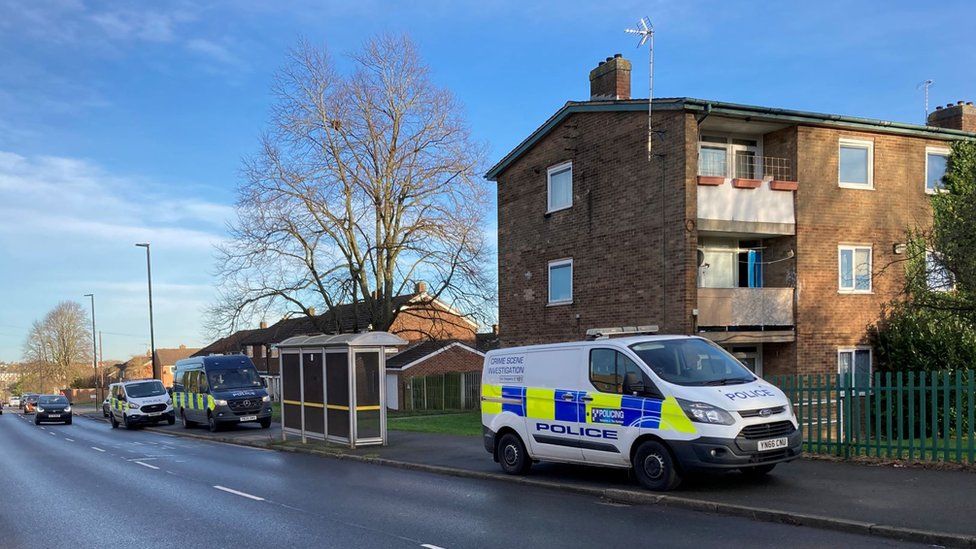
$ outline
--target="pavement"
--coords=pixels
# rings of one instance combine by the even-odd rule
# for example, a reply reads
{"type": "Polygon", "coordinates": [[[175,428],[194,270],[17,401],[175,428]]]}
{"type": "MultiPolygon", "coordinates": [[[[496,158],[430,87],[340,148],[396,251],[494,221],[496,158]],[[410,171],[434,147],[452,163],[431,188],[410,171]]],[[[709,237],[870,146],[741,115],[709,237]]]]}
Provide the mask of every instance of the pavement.
{"type": "Polygon", "coordinates": [[[915,544],[828,530],[769,523],[665,506],[653,507],[612,503],[603,499],[546,488],[439,475],[345,460],[325,460],[309,454],[281,452],[175,436],[156,430],[113,430],[102,420],[77,416],[73,425],[33,425],[31,418],[8,412],[0,416],[0,546],[13,549],[40,547],[171,547],[280,546],[456,548],[518,545],[532,547],[633,547],[638,546],[695,547],[719,545],[769,547],[911,547],[915,544]]]}
{"type": "Polygon", "coordinates": [[[625,471],[602,468],[537,462],[526,477],[505,476],[484,449],[480,437],[389,431],[389,445],[364,447],[356,450],[315,441],[303,446],[293,439],[283,446],[278,424],[265,431],[254,425],[243,425],[213,435],[204,429],[184,430],[180,424],[155,428],[160,432],[291,451],[310,451],[327,455],[458,476],[512,481],[594,495],[617,502],[672,505],[683,508],[723,513],[762,520],[823,527],[933,544],[976,547],[976,521],[972,520],[971,501],[976,489],[976,476],[973,472],[857,464],[806,458],[778,466],[768,477],[755,480],[733,473],[689,477],[679,490],[663,495],[645,491],[625,471]]]}

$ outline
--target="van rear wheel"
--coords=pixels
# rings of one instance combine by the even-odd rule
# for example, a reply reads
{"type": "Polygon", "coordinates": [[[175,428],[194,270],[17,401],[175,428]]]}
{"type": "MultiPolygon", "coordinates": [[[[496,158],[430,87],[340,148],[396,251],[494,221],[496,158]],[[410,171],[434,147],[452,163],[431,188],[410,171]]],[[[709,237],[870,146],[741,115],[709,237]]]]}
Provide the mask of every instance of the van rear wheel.
{"type": "Polygon", "coordinates": [[[499,462],[503,471],[508,474],[515,475],[521,475],[526,473],[531,466],[531,460],[521,439],[515,433],[507,433],[500,438],[498,445],[498,452],[499,462]]]}
{"type": "Polygon", "coordinates": [[[646,488],[653,491],[667,491],[675,489],[682,480],[669,450],[659,442],[651,440],[642,443],[635,452],[632,463],[635,474],[642,485],[646,488]]]}

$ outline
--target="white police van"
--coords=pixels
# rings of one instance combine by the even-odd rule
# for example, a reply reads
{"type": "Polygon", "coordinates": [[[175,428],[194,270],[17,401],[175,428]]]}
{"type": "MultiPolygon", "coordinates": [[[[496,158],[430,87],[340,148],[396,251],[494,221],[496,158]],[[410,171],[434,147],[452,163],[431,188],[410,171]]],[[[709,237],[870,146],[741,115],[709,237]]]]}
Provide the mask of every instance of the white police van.
{"type": "Polygon", "coordinates": [[[647,335],[569,343],[510,348],[491,351],[485,357],[482,380],[482,417],[485,448],[508,474],[525,474],[534,460],[557,461],[633,469],[641,484],[652,490],[675,489],[685,474],[706,469],[738,469],[748,475],[765,475],[778,463],[793,460],[801,454],[801,434],[789,400],[779,389],[754,375],[724,349],[702,337],[647,335]]]}
{"type": "Polygon", "coordinates": [[[120,424],[130,429],[140,425],[155,424],[165,421],[172,426],[175,422],[175,413],[172,405],[173,401],[161,381],[154,379],[141,379],[114,383],[110,386],[109,403],[109,418],[112,428],[118,428],[120,424]]]}

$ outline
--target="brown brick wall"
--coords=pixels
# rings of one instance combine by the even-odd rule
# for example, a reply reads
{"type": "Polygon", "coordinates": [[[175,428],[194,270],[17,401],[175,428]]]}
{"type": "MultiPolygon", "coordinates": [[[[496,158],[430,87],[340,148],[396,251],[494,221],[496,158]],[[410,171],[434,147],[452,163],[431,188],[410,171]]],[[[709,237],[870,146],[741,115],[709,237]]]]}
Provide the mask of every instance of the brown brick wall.
{"type": "Polygon", "coordinates": [[[583,339],[587,328],[611,326],[658,324],[665,333],[684,333],[692,330],[691,311],[694,306],[696,232],[693,224],[695,206],[694,165],[689,166],[686,136],[694,141],[694,119],[681,111],[655,113],[655,131],[663,131],[664,139],[655,139],[653,163],[646,159],[646,114],[637,112],[588,113],[572,115],[511,166],[498,178],[499,254],[499,297],[500,339],[503,346],[583,339]],[[569,160],[573,160],[573,207],[547,215],[547,167],[569,160]],[[548,306],[547,262],[570,257],[574,260],[573,304],[548,306]],[[662,178],[667,194],[662,198],[662,178]],[[666,236],[667,254],[662,253],[666,236]]]}
{"type": "Polygon", "coordinates": [[[427,340],[454,339],[474,343],[476,329],[462,317],[450,312],[431,307],[420,309],[409,309],[398,314],[390,328],[390,332],[408,341],[413,342],[427,340]]]}
{"type": "Polygon", "coordinates": [[[893,254],[893,244],[905,242],[907,229],[931,226],[931,212],[925,189],[925,146],[945,146],[944,142],[901,136],[852,132],[826,128],[800,127],[797,134],[799,154],[798,162],[799,188],[796,194],[797,206],[797,358],[796,373],[836,373],[838,347],[866,343],[867,328],[878,319],[882,304],[898,296],[904,284],[903,256],[893,254]],[[841,137],[874,140],[874,191],[838,188],[838,141],[841,137]],[[873,294],[842,294],[838,292],[838,244],[872,244],[873,294]]]}

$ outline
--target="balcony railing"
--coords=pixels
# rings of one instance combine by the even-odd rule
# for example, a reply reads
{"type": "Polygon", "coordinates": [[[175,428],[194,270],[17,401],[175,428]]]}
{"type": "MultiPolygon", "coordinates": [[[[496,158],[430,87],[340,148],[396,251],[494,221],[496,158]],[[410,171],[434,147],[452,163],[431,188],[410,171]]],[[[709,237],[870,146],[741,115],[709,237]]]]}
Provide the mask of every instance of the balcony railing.
{"type": "Polygon", "coordinates": [[[729,154],[699,154],[698,176],[739,179],[770,179],[778,181],[795,181],[792,168],[792,164],[789,159],[755,155],[751,152],[737,151],[731,158],[731,167],[729,154]]]}
{"type": "Polygon", "coordinates": [[[793,304],[794,288],[698,288],[698,326],[703,327],[737,327],[790,326],[794,324],[793,304]]]}

